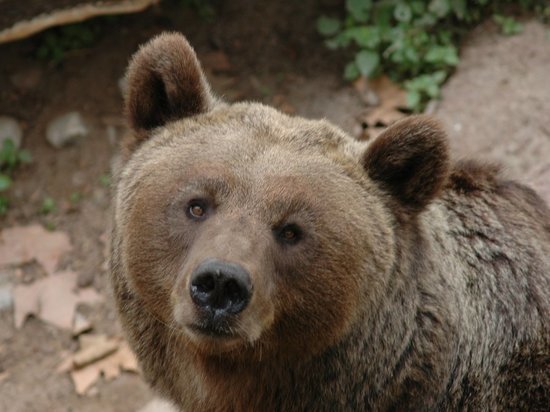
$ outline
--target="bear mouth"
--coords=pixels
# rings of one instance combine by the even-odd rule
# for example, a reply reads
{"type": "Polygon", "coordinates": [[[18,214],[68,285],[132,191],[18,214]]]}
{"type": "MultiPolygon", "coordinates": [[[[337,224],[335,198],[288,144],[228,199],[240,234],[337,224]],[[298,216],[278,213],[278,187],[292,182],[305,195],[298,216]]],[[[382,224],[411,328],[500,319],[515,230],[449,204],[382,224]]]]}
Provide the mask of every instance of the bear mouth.
{"type": "Polygon", "coordinates": [[[229,328],[217,326],[211,324],[203,325],[194,324],[190,324],[186,326],[192,331],[197,334],[209,337],[216,338],[226,339],[227,338],[233,338],[237,337],[235,333],[232,332],[229,328]]]}

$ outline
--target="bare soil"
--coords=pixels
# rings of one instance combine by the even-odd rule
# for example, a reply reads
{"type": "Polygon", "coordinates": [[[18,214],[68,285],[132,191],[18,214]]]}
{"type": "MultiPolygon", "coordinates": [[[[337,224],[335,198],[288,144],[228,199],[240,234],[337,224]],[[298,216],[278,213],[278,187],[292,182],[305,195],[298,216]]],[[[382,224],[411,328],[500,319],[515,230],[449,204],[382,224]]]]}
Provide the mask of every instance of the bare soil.
{"type": "MultiPolygon", "coordinates": [[[[39,222],[69,233],[75,249],[62,261],[62,267],[78,271],[80,285],[91,285],[106,296],[106,303],[88,309],[97,333],[120,334],[109,291],[105,264],[105,234],[108,229],[110,193],[99,177],[109,174],[118,141],[124,132],[121,95],[118,84],[130,56],[141,43],[163,30],[182,31],[197,49],[214,89],[228,100],[258,100],[298,115],[315,118],[326,117],[352,134],[358,133],[360,115],[364,108],[354,89],[340,80],[345,55],[327,51],[315,31],[315,18],[336,8],[339,1],[259,2],[240,0],[219,2],[219,17],[209,24],[194,13],[170,1],[143,14],[121,17],[103,27],[102,36],[93,47],[69,53],[59,66],[34,58],[38,38],[0,46],[0,114],[16,117],[24,127],[23,146],[33,154],[34,162],[17,173],[14,187],[9,194],[12,204],[8,215],[0,219],[0,228],[39,222]],[[71,110],[79,110],[93,132],[70,148],[54,149],[45,141],[45,127],[56,116],[71,110]],[[50,195],[58,206],[57,211],[46,216],[39,212],[43,199],[50,195]],[[76,206],[69,201],[75,191],[83,196],[76,206]],[[220,52],[228,58],[229,65],[219,63],[220,52]]],[[[547,28],[531,20],[522,34],[512,37],[501,36],[491,23],[475,30],[464,45],[461,64],[446,86],[436,113],[448,128],[456,156],[468,155],[503,162],[511,175],[534,185],[550,199],[550,84],[547,77],[550,64],[550,45],[547,28]]],[[[136,411],[154,396],[138,375],[126,374],[111,382],[101,382],[90,396],[77,396],[68,375],[54,372],[64,355],[77,347],[69,332],[59,330],[36,319],[29,319],[20,331],[14,328],[12,310],[0,311],[0,373],[7,372],[7,378],[0,382],[0,411],[136,411]]],[[[0,281],[16,283],[26,281],[12,271],[0,272],[0,281]]]]}

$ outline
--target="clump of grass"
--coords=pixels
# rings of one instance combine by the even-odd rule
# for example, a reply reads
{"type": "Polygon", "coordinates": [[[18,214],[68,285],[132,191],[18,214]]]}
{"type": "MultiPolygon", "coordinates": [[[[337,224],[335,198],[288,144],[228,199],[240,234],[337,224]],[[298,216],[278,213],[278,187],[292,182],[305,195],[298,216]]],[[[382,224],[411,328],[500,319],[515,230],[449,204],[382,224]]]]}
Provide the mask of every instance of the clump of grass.
{"type": "Polygon", "coordinates": [[[14,172],[20,165],[29,163],[32,161],[32,157],[27,150],[19,149],[15,145],[12,139],[9,138],[4,140],[1,148],[0,149],[0,216],[7,212],[9,205],[9,201],[7,197],[4,193],[14,185],[13,176],[14,172]]]}

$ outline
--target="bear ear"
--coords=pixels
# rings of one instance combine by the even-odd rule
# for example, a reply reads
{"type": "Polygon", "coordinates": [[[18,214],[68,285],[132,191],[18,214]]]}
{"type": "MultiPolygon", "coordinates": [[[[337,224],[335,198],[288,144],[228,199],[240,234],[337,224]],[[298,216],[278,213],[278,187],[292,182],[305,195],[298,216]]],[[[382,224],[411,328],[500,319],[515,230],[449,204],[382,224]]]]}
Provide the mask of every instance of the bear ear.
{"type": "Polygon", "coordinates": [[[125,100],[125,109],[129,124],[134,133],[135,145],[147,138],[150,130],[163,125],[168,122],[174,120],[208,111],[214,105],[214,99],[194,51],[182,34],[174,33],[164,33],[154,38],[140,48],[131,59],[126,76],[128,84],[125,100]]]}
{"type": "Polygon", "coordinates": [[[382,189],[390,194],[402,206],[407,210],[418,213],[428,205],[437,195],[445,183],[449,174],[449,155],[446,135],[439,123],[427,116],[411,116],[389,127],[373,142],[369,145],[362,159],[364,167],[370,178],[379,184],[382,189]]]}

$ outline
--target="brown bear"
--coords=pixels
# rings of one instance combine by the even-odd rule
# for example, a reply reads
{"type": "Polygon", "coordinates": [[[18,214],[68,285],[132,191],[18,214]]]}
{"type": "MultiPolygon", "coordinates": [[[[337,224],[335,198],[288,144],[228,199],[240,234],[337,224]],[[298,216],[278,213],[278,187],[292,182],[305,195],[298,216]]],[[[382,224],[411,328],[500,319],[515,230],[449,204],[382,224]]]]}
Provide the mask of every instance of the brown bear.
{"type": "Polygon", "coordinates": [[[550,210],[531,189],[502,177],[497,168],[469,161],[451,162],[444,131],[437,122],[424,116],[410,117],[393,125],[371,143],[358,142],[327,122],[291,117],[258,103],[227,104],[213,96],[193,50],[180,34],[161,34],[140,49],[129,64],[126,112],[131,131],[125,143],[115,191],[111,262],[112,283],[123,326],[150,385],[184,411],[231,411],[548,410],[550,403],[550,210]]]}

